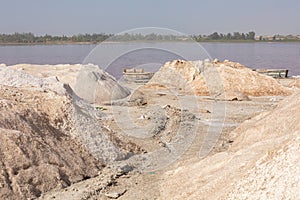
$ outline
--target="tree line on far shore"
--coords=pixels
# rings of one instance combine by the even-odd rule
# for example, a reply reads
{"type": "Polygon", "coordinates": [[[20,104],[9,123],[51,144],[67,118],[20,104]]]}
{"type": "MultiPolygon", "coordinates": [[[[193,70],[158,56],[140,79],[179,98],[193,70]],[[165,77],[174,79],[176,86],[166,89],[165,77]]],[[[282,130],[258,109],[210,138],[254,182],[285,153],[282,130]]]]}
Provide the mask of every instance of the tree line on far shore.
{"type": "Polygon", "coordinates": [[[31,33],[0,34],[0,44],[45,44],[84,43],[97,43],[105,41],[117,41],[115,42],[124,41],[184,41],[191,40],[199,42],[222,41],[253,41],[257,40],[262,41],[268,40],[293,41],[300,41],[300,38],[297,36],[291,36],[287,37],[283,36],[273,36],[269,38],[259,37],[255,37],[256,35],[254,31],[251,31],[247,33],[234,32],[225,34],[215,32],[209,35],[193,35],[189,36],[175,35],[164,35],[152,33],[150,34],[131,34],[127,33],[119,35],[101,33],[99,34],[81,34],[70,36],[54,36],[48,35],[38,36],[31,33]]]}
{"type": "Polygon", "coordinates": [[[49,35],[37,36],[32,33],[16,33],[12,34],[0,34],[0,43],[8,43],[15,44],[13,43],[28,44],[37,44],[42,43],[40,44],[47,43],[67,43],[88,42],[92,42],[96,43],[104,41],[112,36],[112,34],[103,34],[105,33],[97,34],[82,34],[70,36],[64,36],[66,35],[60,36],[53,36],[49,35]]]}
{"type": "Polygon", "coordinates": [[[255,32],[251,31],[247,33],[243,33],[237,32],[224,34],[222,33],[215,32],[209,35],[193,35],[192,38],[197,41],[201,42],[202,41],[219,40],[255,40],[255,32]]]}

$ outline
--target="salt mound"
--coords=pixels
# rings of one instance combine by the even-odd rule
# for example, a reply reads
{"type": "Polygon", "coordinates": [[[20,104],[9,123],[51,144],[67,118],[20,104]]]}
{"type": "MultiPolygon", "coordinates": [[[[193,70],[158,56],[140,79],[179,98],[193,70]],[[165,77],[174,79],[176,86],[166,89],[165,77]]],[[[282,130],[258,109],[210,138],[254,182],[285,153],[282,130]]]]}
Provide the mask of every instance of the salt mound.
{"type": "Polygon", "coordinates": [[[20,70],[2,67],[0,70],[0,106],[1,110],[0,119],[0,136],[1,140],[0,151],[0,199],[30,199],[38,197],[44,192],[48,191],[54,188],[63,188],[72,184],[90,177],[96,176],[104,163],[110,162],[123,159],[127,156],[128,150],[119,143],[118,138],[114,138],[112,133],[98,121],[106,116],[102,112],[97,110],[89,104],[78,98],[73,98],[71,88],[51,77],[45,78],[35,77],[20,70]]]}
{"type": "Polygon", "coordinates": [[[229,92],[238,92],[247,95],[255,96],[272,95],[285,95],[290,94],[290,90],[279,84],[275,79],[258,73],[238,63],[230,62],[216,62],[190,61],[176,60],[171,62],[168,62],[155,74],[146,87],[152,87],[152,85],[164,85],[165,87],[177,89],[187,93],[192,93],[196,95],[212,95],[223,94],[229,92]]]}
{"type": "Polygon", "coordinates": [[[36,77],[43,78],[45,78],[55,76],[60,82],[68,84],[73,88],[76,83],[76,78],[83,65],[79,64],[72,64],[74,65],[67,64],[49,65],[45,65],[25,64],[19,64],[17,65],[9,66],[9,68],[16,69],[20,71],[23,71],[36,77]]]}
{"type": "Polygon", "coordinates": [[[55,76],[60,82],[64,83],[69,84],[71,88],[75,91],[76,95],[87,101],[91,103],[100,103],[106,101],[121,99],[126,97],[130,94],[129,90],[121,86],[113,77],[96,65],[90,64],[84,65],[78,64],[72,65],[68,64],[50,65],[40,65],[22,64],[18,64],[20,65],[9,66],[9,68],[17,69],[28,73],[36,77],[44,78],[49,77],[55,76]]]}
{"type": "Polygon", "coordinates": [[[30,88],[34,90],[41,90],[39,91],[47,90],[51,90],[59,94],[65,94],[66,90],[65,92],[64,84],[58,81],[56,77],[51,76],[51,77],[44,78],[34,77],[34,76],[24,72],[6,67],[0,66],[0,84],[3,85],[21,88],[30,88]]]}
{"type": "Polygon", "coordinates": [[[100,103],[104,101],[108,101],[120,99],[124,98],[130,95],[130,91],[118,84],[116,80],[110,75],[101,69],[97,66],[93,65],[84,66],[78,74],[76,83],[74,87],[74,90],[76,94],[84,99],[89,102],[94,103],[100,103]]]}
{"type": "MultiPolygon", "coordinates": [[[[67,99],[62,103],[68,102],[67,106],[69,109],[67,114],[72,116],[68,121],[72,121],[73,125],[71,125],[73,130],[71,134],[80,140],[97,159],[104,161],[110,161],[118,159],[124,156],[104,134],[105,130],[98,123],[99,118],[105,117],[102,112],[96,112],[94,108],[88,103],[77,97],[69,86],[60,82],[54,77],[41,78],[30,75],[23,71],[9,68],[0,68],[0,85],[22,89],[29,92],[45,93],[54,98],[62,96],[67,99]]],[[[33,107],[37,105],[33,98],[26,98],[28,102],[32,101],[33,107]]],[[[66,108],[65,104],[56,105],[56,106],[66,108]]],[[[56,113],[50,113],[53,115],[59,115],[56,113]]],[[[40,98],[37,94],[36,99],[40,98]]],[[[109,134],[109,131],[105,131],[109,134]]]]}
{"type": "Polygon", "coordinates": [[[0,135],[1,139],[0,152],[0,199],[30,199],[38,197],[44,192],[54,188],[62,188],[86,178],[96,176],[101,167],[101,162],[97,161],[81,144],[79,140],[75,139],[72,135],[74,129],[71,122],[72,116],[70,112],[70,102],[66,96],[58,95],[52,92],[47,92],[21,89],[0,85],[0,106],[1,110],[0,119],[0,135]]]}
{"type": "Polygon", "coordinates": [[[300,169],[299,165],[300,161],[300,126],[299,122],[300,118],[299,112],[300,106],[300,93],[297,93],[282,101],[276,110],[261,114],[254,118],[245,122],[234,131],[232,133],[233,145],[225,152],[215,154],[204,159],[197,163],[181,167],[175,170],[165,173],[161,186],[163,199],[170,197],[173,199],[275,199],[300,199],[300,169]]]}

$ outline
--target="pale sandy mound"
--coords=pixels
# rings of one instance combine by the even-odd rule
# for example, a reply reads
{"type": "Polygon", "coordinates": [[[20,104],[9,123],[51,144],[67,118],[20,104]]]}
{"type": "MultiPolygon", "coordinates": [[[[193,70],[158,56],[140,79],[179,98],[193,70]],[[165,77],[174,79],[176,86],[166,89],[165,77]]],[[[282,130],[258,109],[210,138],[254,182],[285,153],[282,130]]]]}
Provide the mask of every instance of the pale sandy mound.
{"type": "Polygon", "coordinates": [[[0,137],[1,141],[0,150],[0,199],[21,199],[34,198],[40,196],[42,192],[48,191],[53,188],[61,188],[89,177],[95,176],[101,168],[100,164],[76,139],[72,139],[71,132],[72,127],[68,110],[69,104],[65,97],[59,96],[52,92],[32,91],[24,90],[0,85],[0,106],[1,110],[0,119],[0,137]]]}
{"type": "Polygon", "coordinates": [[[297,93],[283,101],[274,111],[264,113],[250,120],[245,122],[232,133],[233,144],[228,151],[216,154],[208,157],[197,163],[186,166],[180,167],[176,170],[165,173],[161,186],[162,190],[162,199],[197,199],[299,199],[300,195],[299,191],[300,185],[300,123],[300,116],[298,112],[300,108],[300,93],[297,93]]]}
{"type": "Polygon", "coordinates": [[[100,103],[106,101],[121,99],[126,97],[130,94],[129,90],[123,87],[110,75],[106,72],[95,65],[91,64],[83,65],[79,64],[69,65],[71,64],[48,65],[38,65],[24,64],[21,64],[8,67],[11,68],[21,70],[26,72],[37,77],[43,78],[50,77],[57,77],[58,80],[63,83],[69,84],[78,96],[89,102],[94,103],[100,103]]]}
{"type": "MultiPolygon", "coordinates": [[[[61,108],[67,111],[66,115],[70,116],[69,120],[69,127],[64,127],[67,129],[72,129],[71,135],[78,138],[86,146],[95,157],[103,161],[107,161],[119,159],[122,155],[118,148],[110,141],[111,137],[110,131],[103,127],[99,126],[99,120],[103,119],[106,117],[102,112],[97,110],[89,104],[74,95],[72,89],[67,85],[62,83],[57,80],[50,77],[46,78],[39,78],[26,73],[26,72],[8,68],[0,68],[0,85],[3,85],[21,89],[30,92],[35,92],[38,94],[49,94],[53,99],[62,97],[66,99],[61,101],[62,104],[57,105],[59,108],[53,108],[53,110],[61,108]],[[107,133],[108,137],[107,137],[102,133],[107,133]]],[[[24,96],[24,101],[32,104],[33,108],[44,106],[43,103],[36,104],[36,100],[42,97],[38,95],[35,97],[28,97],[24,96]]],[[[58,114],[54,112],[49,113],[45,113],[51,116],[57,116],[58,114]]],[[[52,109],[51,105],[48,109],[52,109]]]]}
{"type": "Polygon", "coordinates": [[[134,144],[124,144],[109,130],[102,125],[99,121],[107,116],[101,112],[95,109],[85,102],[77,98],[73,99],[72,90],[68,85],[63,84],[55,79],[47,78],[46,79],[35,77],[22,71],[0,67],[0,138],[1,142],[0,149],[0,199],[31,199],[39,196],[44,192],[54,188],[61,188],[90,177],[96,176],[104,163],[122,159],[127,156],[128,148],[135,148],[134,144]]]}
{"type": "Polygon", "coordinates": [[[154,85],[163,85],[168,88],[174,88],[185,93],[192,93],[198,95],[211,95],[224,94],[226,100],[226,93],[238,92],[244,95],[258,96],[267,95],[285,95],[290,94],[289,89],[282,86],[273,78],[260,74],[249,69],[238,63],[230,62],[218,62],[188,61],[176,60],[171,62],[168,62],[157,72],[146,86],[146,87],[150,88],[154,85]]]}
{"type": "Polygon", "coordinates": [[[130,91],[119,84],[115,79],[115,78],[110,75],[101,69],[97,66],[93,65],[87,65],[82,67],[78,74],[75,86],[74,85],[74,90],[76,94],[89,102],[94,103],[100,103],[104,101],[111,101],[124,98],[130,95],[130,91]]]}
{"type": "Polygon", "coordinates": [[[8,67],[1,67],[0,65],[0,84],[3,85],[21,88],[24,88],[41,91],[47,90],[51,90],[59,94],[66,94],[66,91],[64,87],[64,83],[58,81],[56,77],[54,76],[50,76],[46,78],[42,78],[36,77],[32,75],[19,70],[12,69],[8,67]]]}
{"type": "Polygon", "coordinates": [[[77,76],[82,67],[82,65],[80,64],[76,64],[72,65],[68,64],[48,65],[44,65],[26,64],[17,64],[19,65],[8,66],[8,68],[17,69],[17,70],[26,72],[36,77],[43,78],[51,77],[56,76],[57,78],[60,82],[69,84],[72,88],[75,86],[77,76]]]}

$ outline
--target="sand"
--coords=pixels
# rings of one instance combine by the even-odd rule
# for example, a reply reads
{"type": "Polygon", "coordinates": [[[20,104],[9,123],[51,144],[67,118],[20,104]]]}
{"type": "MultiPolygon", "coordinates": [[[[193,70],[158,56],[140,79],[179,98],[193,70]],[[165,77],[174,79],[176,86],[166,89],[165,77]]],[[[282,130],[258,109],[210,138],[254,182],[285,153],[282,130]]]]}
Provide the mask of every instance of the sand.
{"type": "Polygon", "coordinates": [[[199,96],[222,95],[226,98],[226,96],[231,96],[232,93],[240,93],[244,95],[253,96],[282,95],[287,95],[291,93],[289,89],[283,86],[274,79],[268,76],[260,74],[238,63],[230,62],[218,62],[190,61],[176,60],[171,62],[168,62],[163,66],[160,69],[149,82],[145,87],[156,87],[156,85],[167,88],[173,88],[185,94],[194,94],[199,96]]]}
{"type": "Polygon", "coordinates": [[[8,68],[15,69],[26,72],[36,77],[42,78],[46,78],[51,77],[56,79],[62,83],[68,84],[72,88],[76,95],[87,101],[91,103],[100,103],[104,101],[110,101],[124,98],[131,94],[129,90],[121,86],[116,80],[116,79],[96,65],[90,64],[83,65],[81,64],[77,64],[71,65],[67,64],[53,65],[40,65],[18,64],[20,65],[8,66],[8,68]]]}
{"type": "Polygon", "coordinates": [[[0,148],[0,198],[15,199],[39,198],[43,199],[214,199],[233,199],[286,198],[296,199],[300,196],[297,192],[299,187],[299,159],[299,104],[300,94],[297,87],[284,86],[277,80],[257,73],[236,62],[174,61],[165,64],[146,86],[114,82],[114,78],[103,72],[98,72],[92,65],[81,74],[82,65],[68,65],[46,66],[26,65],[0,67],[0,132],[2,144],[0,148]],[[92,99],[86,94],[79,94],[83,86],[76,89],[76,79],[90,80],[87,85],[100,97],[92,99]],[[106,99],[100,96],[113,96],[114,91],[122,96],[106,99]],[[80,79],[77,75],[84,74],[80,79]]]}

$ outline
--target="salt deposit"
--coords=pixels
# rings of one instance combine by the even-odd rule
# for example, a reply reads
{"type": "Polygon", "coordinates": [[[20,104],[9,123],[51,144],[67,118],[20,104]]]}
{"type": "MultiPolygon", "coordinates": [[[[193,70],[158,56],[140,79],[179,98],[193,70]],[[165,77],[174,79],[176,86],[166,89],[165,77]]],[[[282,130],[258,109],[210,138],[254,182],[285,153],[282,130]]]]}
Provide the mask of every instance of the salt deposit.
{"type": "Polygon", "coordinates": [[[76,94],[84,99],[89,102],[94,103],[100,103],[104,101],[110,101],[124,98],[131,94],[129,90],[121,86],[115,79],[115,78],[110,75],[101,69],[97,66],[91,65],[82,66],[82,67],[77,76],[76,84],[74,86],[74,90],[76,94]]]}
{"type": "Polygon", "coordinates": [[[299,192],[300,182],[300,171],[299,164],[300,160],[299,147],[300,143],[299,136],[300,125],[299,124],[300,116],[297,111],[300,109],[300,92],[281,102],[278,108],[273,111],[263,113],[244,123],[231,133],[233,144],[226,152],[219,153],[187,166],[183,166],[175,170],[166,172],[161,187],[163,191],[163,195],[162,199],[166,199],[171,196],[174,199],[258,199],[262,198],[267,199],[298,199],[300,196],[299,192]]]}
{"type": "Polygon", "coordinates": [[[35,198],[41,195],[41,199],[103,199],[117,196],[124,199],[148,198],[159,199],[285,199],[298,199],[300,195],[298,190],[300,185],[299,124],[300,95],[299,90],[288,82],[283,86],[280,81],[257,73],[238,63],[217,60],[193,61],[176,60],[165,64],[148,84],[131,93],[108,74],[94,65],[23,65],[10,66],[0,65],[0,133],[1,137],[0,156],[0,199],[18,199],[35,198]],[[222,134],[212,140],[208,131],[223,126],[222,134]],[[205,157],[200,157],[201,149],[206,149],[211,152],[205,157]],[[221,109],[214,109],[226,104],[224,119],[221,109]],[[148,173],[139,173],[143,169],[152,170],[148,173]],[[287,97],[292,91],[296,94],[287,97]],[[215,112],[217,117],[212,118],[215,112]]]}
{"type": "Polygon", "coordinates": [[[122,149],[122,145],[118,139],[112,136],[112,133],[101,125],[98,120],[100,118],[104,119],[105,115],[84,101],[74,97],[72,90],[69,86],[60,82],[54,77],[41,78],[28,74],[22,70],[17,70],[6,67],[0,67],[0,133],[1,137],[0,158],[0,199],[18,199],[35,198],[41,195],[41,193],[48,191],[54,188],[59,189],[89,177],[96,176],[103,164],[122,159],[126,156],[128,150],[122,149]]]}
{"type": "Polygon", "coordinates": [[[231,92],[238,92],[245,95],[254,96],[281,95],[286,95],[291,93],[289,89],[284,87],[272,78],[253,71],[238,63],[230,62],[214,62],[216,63],[205,61],[190,61],[177,60],[170,62],[168,62],[155,74],[146,87],[152,87],[152,85],[162,85],[168,88],[174,88],[181,91],[184,93],[190,93],[201,96],[204,95],[213,95],[231,92]]]}
{"type": "Polygon", "coordinates": [[[83,65],[79,64],[71,65],[67,64],[51,65],[40,65],[21,64],[13,66],[9,66],[9,68],[18,69],[26,72],[36,77],[44,78],[49,77],[55,76],[61,83],[69,84],[71,88],[75,91],[76,95],[89,102],[94,103],[100,103],[104,101],[108,101],[120,99],[124,98],[130,95],[130,91],[119,84],[114,77],[113,77],[96,65],[90,64],[83,65]]]}

